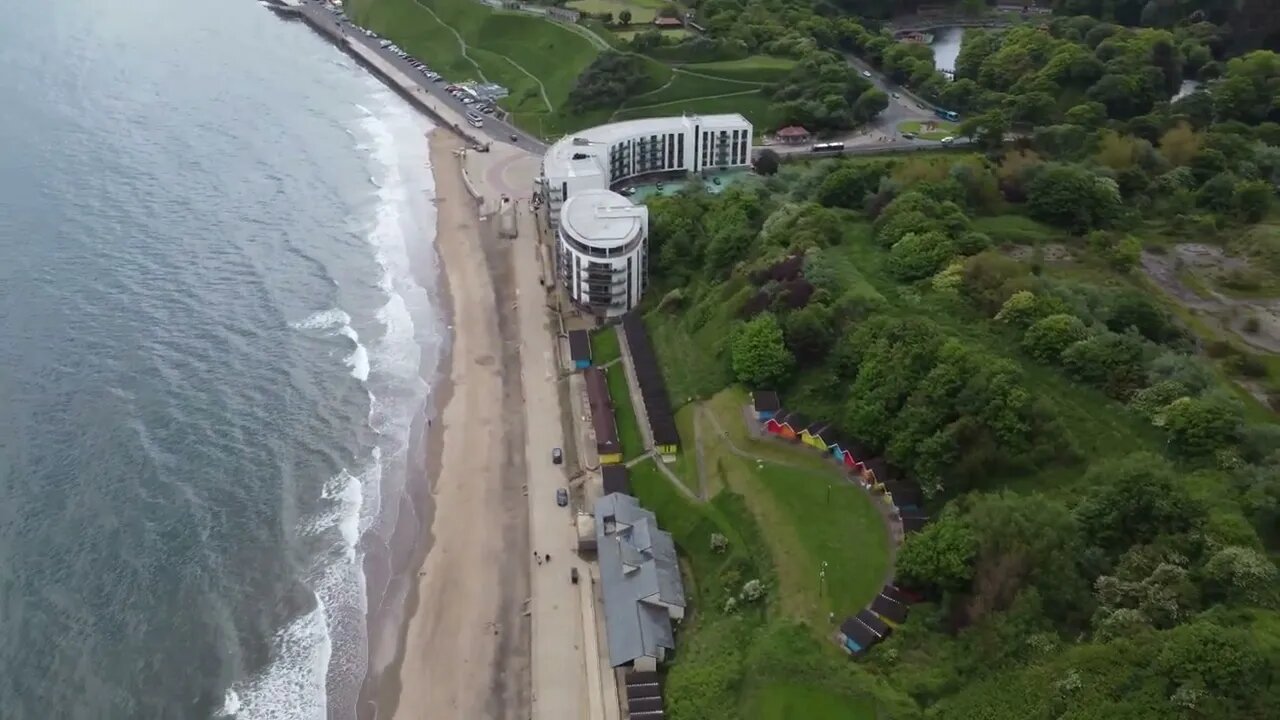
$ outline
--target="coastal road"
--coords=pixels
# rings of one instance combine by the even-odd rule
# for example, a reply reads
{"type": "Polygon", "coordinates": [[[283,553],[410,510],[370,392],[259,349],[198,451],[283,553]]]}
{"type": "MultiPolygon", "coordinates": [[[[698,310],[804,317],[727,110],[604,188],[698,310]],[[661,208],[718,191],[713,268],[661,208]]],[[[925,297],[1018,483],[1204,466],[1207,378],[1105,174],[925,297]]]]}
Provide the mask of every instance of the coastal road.
{"type": "Polygon", "coordinates": [[[596,720],[602,702],[618,703],[615,698],[603,698],[604,677],[588,668],[589,655],[598,652],[604,641],[586,637],[595,631],[592,610],[583,603],[592,596],[581,585],[591,582],[591,566],[577,555],[573,508],[556,505],[555,490],[569,485],[564,466],[551,463],[551,448],[564,446],[559,387],[561,366],[556,348],[558,327],[553,325],[540,275],[535,219],[526,201],[539,168],[539,157],[507,147],[496,147],[491,153],[467,153],[468,169],[488,198],[504,194],[516,199],[518,236],[512,246],[512,269],[518,297],[516,312],[521,335],[521,360],[526,416],[526,454],[530,541],[534,552],[552,556],[552,561],[531,564],[532,716],[534,720],[596,720]],[[578,568],[579,585],[570,582],[571,568],[578,568]]]}
{"type": "MultiPolygon", "coordinates": [[[[431,81],[405,59],[380,46],[381,38],[367,36],[363,29],[353,23],[347,18],[332,11],[331,6],[321,0],[301,0],[300,10],[310,16],[314,22],[331,23],[351,40],[364,46],[408,77],[435,100],[452,110],[462,119],[470,108],[448,93],[445,88],[451,80],[437,83],[431,81]]],[[[483,136],[495,142],[512,145],[540,156],[547,147],[545,143],[510,123],[490,115],[486,116],[482,128],[470,128],[470,132],[483,136]]]]}

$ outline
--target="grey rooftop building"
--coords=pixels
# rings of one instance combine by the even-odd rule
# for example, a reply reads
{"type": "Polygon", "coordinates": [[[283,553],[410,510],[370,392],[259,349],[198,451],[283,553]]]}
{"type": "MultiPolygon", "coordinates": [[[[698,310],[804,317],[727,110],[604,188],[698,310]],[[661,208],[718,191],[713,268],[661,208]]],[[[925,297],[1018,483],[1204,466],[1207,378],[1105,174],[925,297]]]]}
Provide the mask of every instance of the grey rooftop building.
{"type": "Polygon", "coordinates": [[[610,664],[614,667],[630,666],[639,671],[653,671],[666,657],[666,652],[675,648],[673,625],[684,617],[685,598],[675,546],[670,534],[660,529],[652,512],[641,507],[636,497],[616,492],[600,497],[595,506],[595,526],[610,664]]]}

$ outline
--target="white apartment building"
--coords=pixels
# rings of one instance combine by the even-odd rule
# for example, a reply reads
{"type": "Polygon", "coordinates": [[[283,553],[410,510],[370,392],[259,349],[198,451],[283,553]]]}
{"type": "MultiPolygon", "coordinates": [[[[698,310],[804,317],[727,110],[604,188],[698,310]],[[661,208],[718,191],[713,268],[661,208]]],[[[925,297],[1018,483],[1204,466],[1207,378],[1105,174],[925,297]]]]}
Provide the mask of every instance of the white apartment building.
{"type": "Polygon", "coordinates": [[[561,207],[566,200],[585,190],[609,190],[630,179],[657,173],[700,173],[704,171],[749,166],[752,153],[752,125],[740,113],[702,116],[691,115],[623,121],[591,128],[563,137],[549,148],[543,158],[541,183],[545,191],[550,224],[554,228],[559,224],[561,207]]]}
{"type": "Polygon", "coordinates": [[[561,221],[556,231],[557,242],[556,261],[560,279],[574,303],[598,316],[609,318],[621,316],[636,306],[647,283],[648,247],[648,208],[636,205],[626,198],[607,189],[587,189],[571,196],[560,210],[561,221]]]}

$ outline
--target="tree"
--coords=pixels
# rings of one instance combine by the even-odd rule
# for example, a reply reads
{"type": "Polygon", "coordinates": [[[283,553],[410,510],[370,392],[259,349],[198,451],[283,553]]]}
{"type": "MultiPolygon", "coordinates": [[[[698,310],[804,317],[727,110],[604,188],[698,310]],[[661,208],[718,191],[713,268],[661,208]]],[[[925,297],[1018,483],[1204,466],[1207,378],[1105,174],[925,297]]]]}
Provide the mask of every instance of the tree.
{"type": "Polygon", "coordinates": [[[851,209],[861,209],[866,196],[876,190],[888,169],[877,163],[858,163],[844,165],[827,175],[819,186],[815,198],[821,204],[828,207],[839,207],[851,209]]]}
{"type": "Polygon", "coordinates": [[[781,328],[774,314],[765,312],[743,324],[734,335],[731,345],[731,363],[736,379],[750,387],[775,387],[789,374],[794,364],[794,359],[786,347],[781,328]]]}
{"type": "Polygon", "coordinates": [[[954,592],[966,589],[973,576],[973,563],[977,554],[977,538],[971,529],[953,513],[949,513],[919,532],[908,536],[897,557],[895,566],[899,576],[909,587],[929,587],[946,592],[954,592]]]}
{"type": "Polygon", "coordinates": [[[1087,337],[1087,331],[1083,322],[1074,315],[1059,313],[1044,318],[1032,324],[1024,335],[1022,342],[1023,349],[1036,360],[1045,363],[1057,363],[1065,349],[1087,337]]]}
{"type": "Polygon", "coordinates": [[[1085,484],[1092,488],[1075,510],[1085,539],[1116,559],[1131,546],[1151,543],[1160,538],[1194,533],[1204,522],[1208,512],[1202,502],[1192,496],[1164,461],[1154,455],[1139,453],[1123,459],[1095,464],[1085,476],[1085,484]]]}
{"type": "Polygon", "coordinates": [[[1160,151],[1170,163],[1176,166],[1188,166],[1199,152],[1202,142],[1202,136],[1196,132],[1186,123],[1180,123],[1161,135],[1159,143],[1160,151]]]}
{"type": "Polygon", "coordinates": [[[1099,102],[1086,102],[1069,108],[1064,115],[1064,120],[1068,123],[1094,129],[1101,127],[1106,122],[1106,107],[1099,102]]]}
{"type": "Polygon", "coordinates": [[[1234,209],[1238,218],[1247,223],[1257,223],[1267,216],[1273,202],[1274,193],[1270,184],[1262,180],[1250,180],[1236,184],[1233,200],[1234,209]]]}
{"type": "Polygon", "coordinates": [[[1111,396],[1123,400],[1144,384],[1143,349],[1141,342],[1133,336],[1105,332],[1074,343],[1062,353],[1061,360],[1069,375],[1074,378],[1103,389],[1111,396]]]}
{"type": "Polygon", "coordinates": [[[884,92],[875,88],[870,88],[859,95],[852,107],[854,121],[862,124],[871,120],[888,107],[889,103],[889,96],[884,92]]]}
{"type": "Polygon", "coordinates": [[[1173,402],[1164,412],[1163,425],[1170,435],[1170,447],[1174,452],[1186,456],[1207,456],[1236,440],[1239,435],[1241,423],[1240,409],[1224,399],[1215,397],[1197,398],[1186,397],[1173,402]]]}
{"type": "Polygon", "coordinates": [[[944,234],[935,231],[923,233],[909,233],[892,246],[888,265],[891,274],[902,280],[918,280],[932,275],[942,268],[953,257],[954,249],[951,240],[944,234]]]}
{"type": "Polygon", "coordinates": [[[621,24],[625,26],[629,26],[631,22],[632,18],[632,12],[628,9],[624,9],[618,13],[618,17],[621,24]]]}
{"type": "Polygon", "coordinates": [[[757,174],[764,176],[769,176],[774,175],[779,169],[780,159],[777,153],[771,149],[765,148],[759,154],[754,162],[754,168],[757,174]]]}
{"type": "Polygon", "coordinates": [[[1259,604],[1274,595],[1277,570],[1273,562],[1263,554],[1252,548],[1234,546],[1224,548],[1215,553],[1205,565],[1206,593],[1213,597],[1221,598],[1229,601],[1259,604]]]}
{"type": "Polygon", "coordinates": [[[1028,187],[1028,207],[1034,215],[1045,221],[1079,230],[1085,230],[1106,224],[1119,213],[1121,206],[1120,193],[1115,181],[1097,175],[1082,167],[1075,165],[1052,163],[1041,169],[1028,187]]]}
{"type": "Polygon", "coordinates": [[[835,340],[836,333],[835,320],[831,311],[823,305],[812,304],[789,314],[784,320],[786,345],[802,364],[819,361],[825,357],[835,340]]]}
{"type": "Polygon", "coordinates": [[[1230,172],[1222,172],[1209,179],[1196,193],[1196,205],[1216,213],[1225,214],[1232,210],[1236,197],[1237,178],[1230,172]]]}

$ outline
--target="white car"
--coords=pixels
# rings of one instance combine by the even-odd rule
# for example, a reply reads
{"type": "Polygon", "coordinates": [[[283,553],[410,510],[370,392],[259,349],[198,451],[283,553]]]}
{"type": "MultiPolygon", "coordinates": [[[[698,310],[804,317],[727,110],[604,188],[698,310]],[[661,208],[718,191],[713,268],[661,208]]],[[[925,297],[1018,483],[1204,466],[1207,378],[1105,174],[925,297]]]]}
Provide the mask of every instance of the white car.
{"type": "Polygon", "coordinates": [[[941,139],[940,143],[944,145],[950,145],[954,143],[955,139],[953,136],[948,136],[941,139]]]}
{"type": "Polygon", "coordinates": [[[863,70],[862,75],[866,78],[871,78],[872,76],[871,72],[869,71],[863,70]]]}

